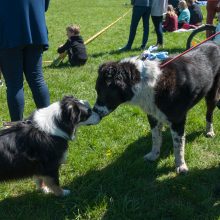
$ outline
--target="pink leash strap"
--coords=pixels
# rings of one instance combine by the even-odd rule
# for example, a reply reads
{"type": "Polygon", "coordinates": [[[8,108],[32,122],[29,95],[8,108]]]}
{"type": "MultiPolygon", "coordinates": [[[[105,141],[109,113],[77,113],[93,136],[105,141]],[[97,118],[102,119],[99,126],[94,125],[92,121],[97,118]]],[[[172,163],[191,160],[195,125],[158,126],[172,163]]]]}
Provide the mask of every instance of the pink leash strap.
{"type": "Polygon", "coordinates": [[[218,32],[214,34],[209,37],[205,40],[194,46],[185,51],[177,56],[166,62],[161,65],[160,64],[160,68],[163,68],[164,67],[173,61],[177,59],[190,51],[204,43],[211,39],[217,35],[220,34],[220,32],[218,32]]]}

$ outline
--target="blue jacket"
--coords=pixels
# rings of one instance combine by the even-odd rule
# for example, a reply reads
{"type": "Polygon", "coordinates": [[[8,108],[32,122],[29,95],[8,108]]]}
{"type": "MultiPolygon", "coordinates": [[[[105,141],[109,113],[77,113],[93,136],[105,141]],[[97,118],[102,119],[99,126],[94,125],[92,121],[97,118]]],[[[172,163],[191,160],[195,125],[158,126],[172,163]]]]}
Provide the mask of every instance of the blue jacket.
{"type": "Polygon", "coordinates": [[[185,22],[189,23],[190,21],[190,12],[188,8],[185,9],[181,11],[180,10],[180,14],[178,18],[178,22],[185,22]]]}
{"type": "Polygon", "coordinates": [[[48,37],[45,19],[45,12],[48,8],[50,0],[1,0],[0,7],[0,49],[14,48],[16,47],[33,44],[36,45],[42,45],[48,48],[48,37]]]}

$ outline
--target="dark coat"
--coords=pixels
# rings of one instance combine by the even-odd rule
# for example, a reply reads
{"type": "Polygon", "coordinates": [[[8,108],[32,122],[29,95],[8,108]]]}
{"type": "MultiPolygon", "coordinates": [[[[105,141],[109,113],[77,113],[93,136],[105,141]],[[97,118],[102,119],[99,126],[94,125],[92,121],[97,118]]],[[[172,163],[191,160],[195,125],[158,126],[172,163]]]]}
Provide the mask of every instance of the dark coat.
{"type": "Polygon", "coordinates": [[[70,40],[67,40],[65,44],[61,47],[57,49],[58,53],[62,53],[66,51],[67,51],[69,59],[70,62],[74,60],[87,60],[87,56],[86,47],[85,48],[84,42],[81,36],[72,36],[70,40]]]}
{"type": "Polygon", "coordinates": [[[199,5],[195,4],[191,5],[193,6],[188,7],[188,8],[190,12],[190,24],[194,25],[198,25],[196,24],[202,23],[203,17],[201,9],[199,5]]]}
{"type": "Polygon", "coordinates": [[[45,12],[48,8],[50,0],[1,0],[0,7],[0,49],[14,48],[16,47],[33,44],[36,45],[42,45],[48,48],[48,38],[46,25],[45,18],[45,12]]]}

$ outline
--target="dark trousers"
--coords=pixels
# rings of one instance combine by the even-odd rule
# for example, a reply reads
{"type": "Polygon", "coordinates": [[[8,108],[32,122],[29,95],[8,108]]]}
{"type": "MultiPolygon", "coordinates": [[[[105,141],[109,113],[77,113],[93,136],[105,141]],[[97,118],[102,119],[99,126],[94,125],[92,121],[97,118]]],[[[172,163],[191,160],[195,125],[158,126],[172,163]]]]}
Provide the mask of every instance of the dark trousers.
{"type": "Polygon", "coordinates": [[[71,59],[69,56],[69,61],[72,67],[73,66],[79,66],[86,65],[84,64],[88,61],[85,59],[80,59],[77,57],[73,57],[75,56],[71,57],[71,59]]]}
{"type": "Polygon", "coordinates": [[[138,24],[141,18],[142,18],[143,24],[143,30],[142,47],[145,47],[148,40],[149,30],[149,23],[150,11],[150,7],[138,6],[134,6],[133,9],[132,17],[131,21],[130,30],[129,38],[128,40],[127,47],[131,47],[133,43],[135,37],[138,24]]]}
{"type": "Polygon", "coordinates": [[[151,16],[155,29],[155,30],[157,37],[157,44],[163,44],[163,30],[162,28],[163,16],[151,16]]]}
{"type": "MultiPolygon", "coordinates": [[[[210,3],[208,0],[206,8],[207,10],[207,18],[206,23],[209,24],[213,24],[213,21],[217,11],[217,8],[218,0],[214,1],[210,1],[210,3]]],[[[207,31],[206,33],[207,39],[210,35],[211,37],[212,32],[211,31],[207,31]]]]}
{"type": "Polygon", "coordinates": [[[43,50],[42,46],[35,46],[31,45],[17,48],[0,50],[0,64],[5,81],[7,89],[7,99],[10,116],[12,121],[23,120],[24,102],[23,73],[32,92],[33,98],[37,108],[47,107],[50,101],[48,88],[44,80],[42,70],[42,56],[43,50]]]}

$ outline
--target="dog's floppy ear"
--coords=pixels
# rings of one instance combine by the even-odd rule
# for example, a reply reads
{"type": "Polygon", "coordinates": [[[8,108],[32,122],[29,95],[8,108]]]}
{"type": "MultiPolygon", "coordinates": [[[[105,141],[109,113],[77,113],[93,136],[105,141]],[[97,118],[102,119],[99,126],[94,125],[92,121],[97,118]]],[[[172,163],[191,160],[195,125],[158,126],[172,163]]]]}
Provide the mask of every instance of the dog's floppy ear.
{"type": "Polygon", "coordinates": [[[78,101],[72,96],[64,96],[64,97],[61,102],[61,107],[63,112],[66,119],[71,121],[74,125],[78,120],[80,112],[80,110],[77,104],[78,101]]]}
{"type": "Polygon", "coordinates": [[[121,64],[121,67],[126,76],[125,79],[126,77],[126,82],[132,86],[133,85],[140,81],[140,74],[136,67],[134,63],[126,62],[125,62],[121,64]]]}
{"type": "Polygon", "coordinates": [[[125,75],[125,73],[121,65],[119,66],[118,66],[117,70],[117,74],[115,74],[114,79],[114,84],[118,86],[123,89],[125,89],[126,85],[124,81],[125,75]]]}

